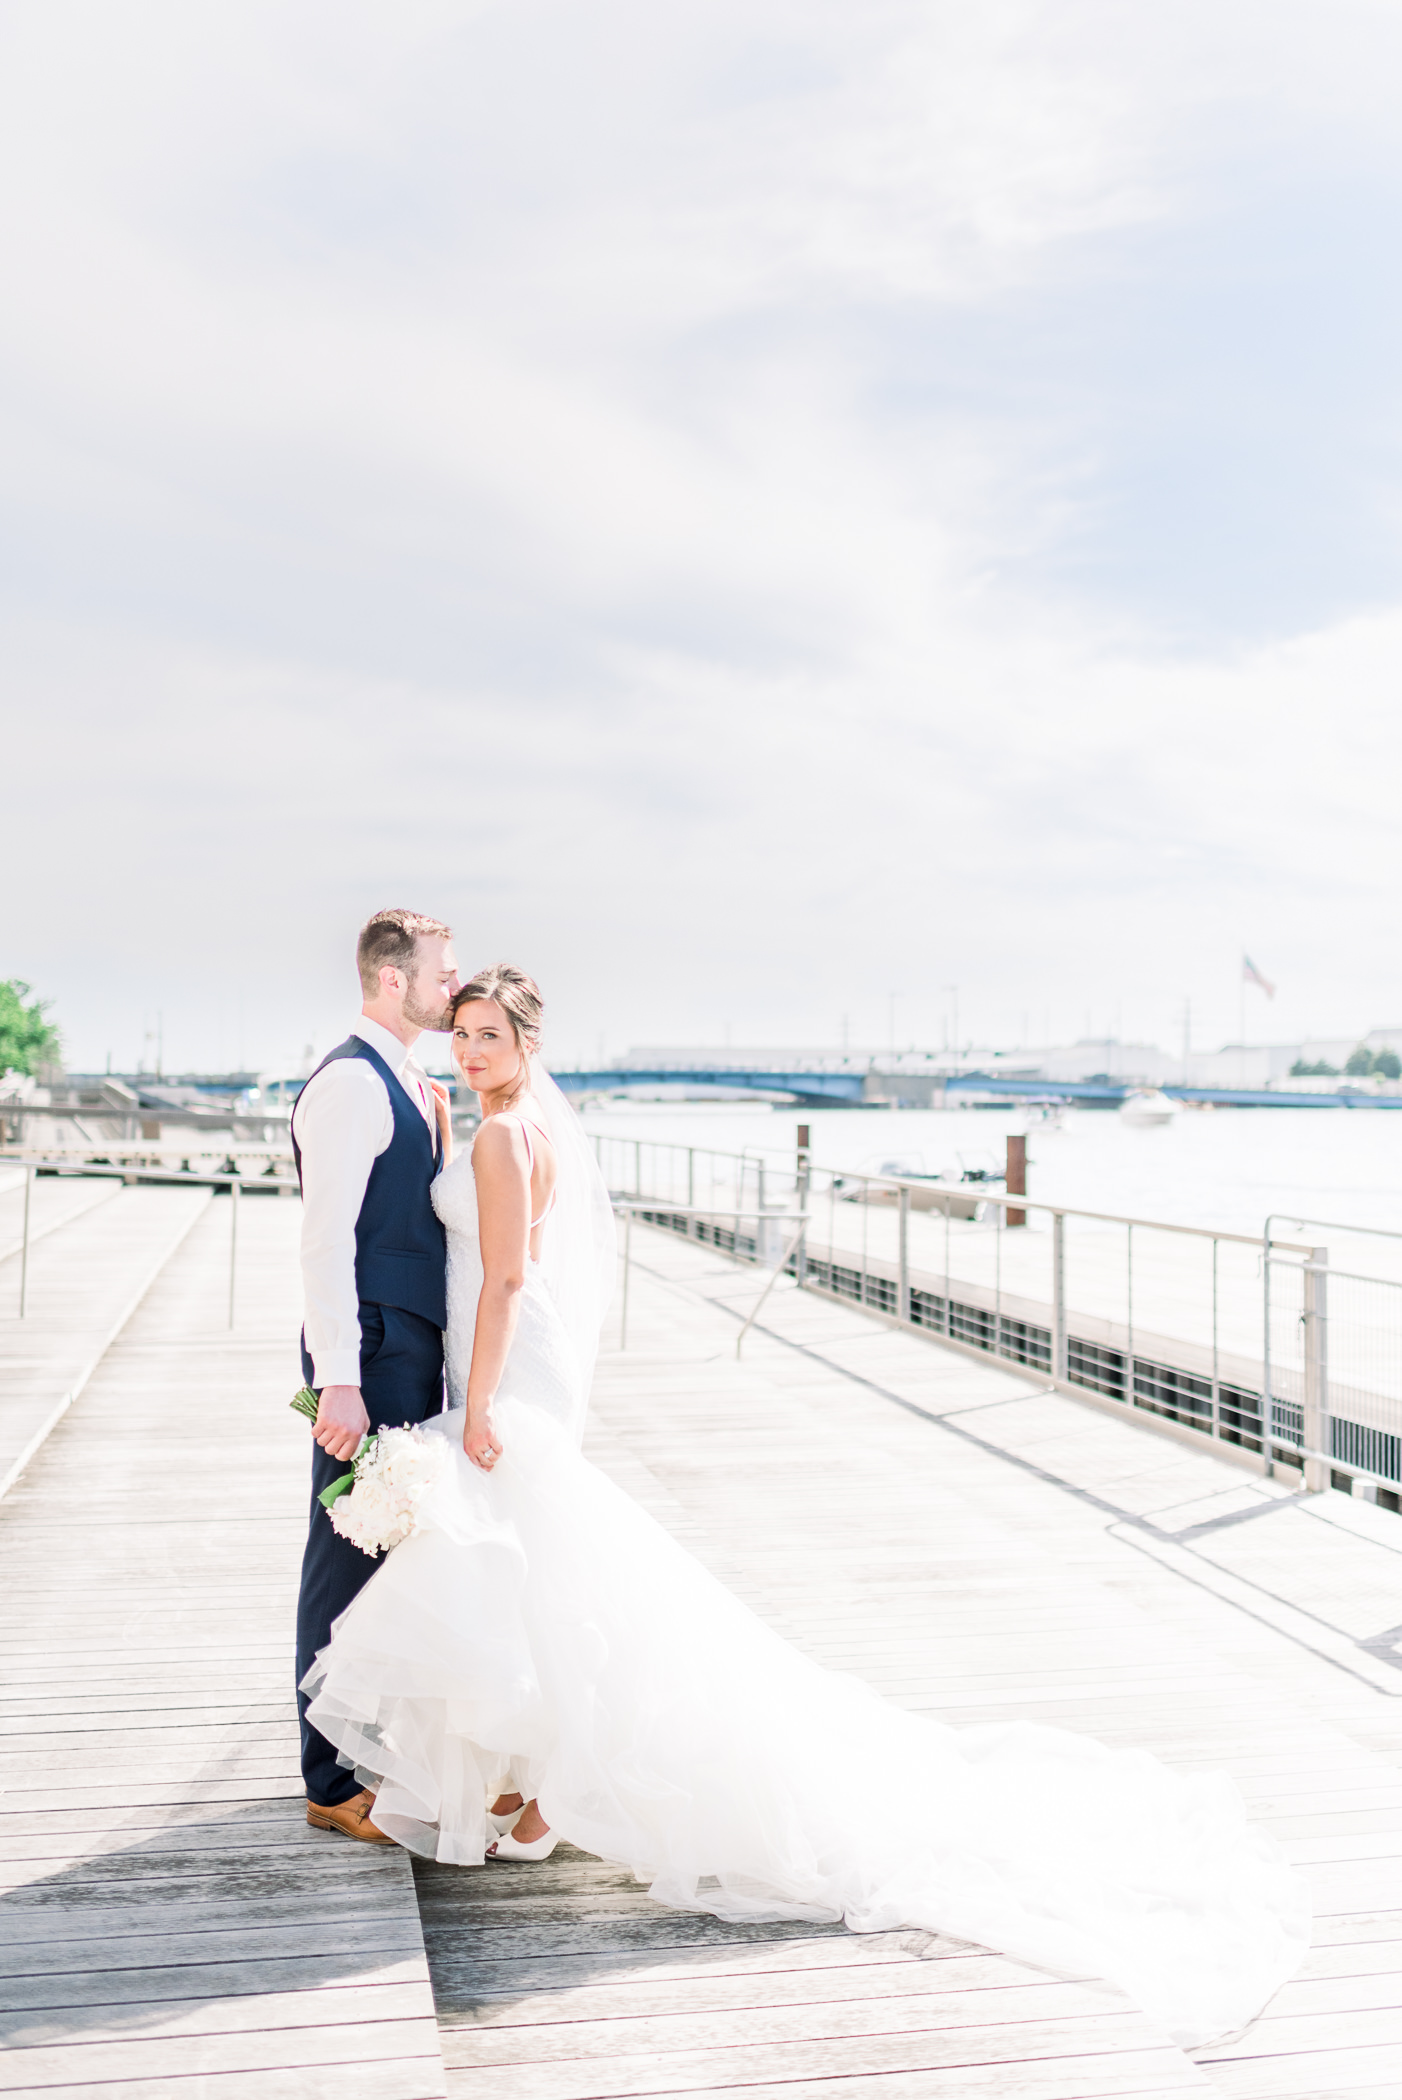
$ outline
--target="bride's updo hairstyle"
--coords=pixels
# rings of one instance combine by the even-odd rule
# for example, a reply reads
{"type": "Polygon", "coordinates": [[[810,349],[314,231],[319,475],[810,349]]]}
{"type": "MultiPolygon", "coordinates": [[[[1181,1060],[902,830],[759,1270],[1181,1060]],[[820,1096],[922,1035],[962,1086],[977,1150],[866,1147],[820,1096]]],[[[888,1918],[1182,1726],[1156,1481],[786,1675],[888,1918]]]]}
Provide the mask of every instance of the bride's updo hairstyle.
{"type": "Polygon", "coordinates": [[[542,1038],[543,1001],[538,987],[529,975],[515,966],[500,963],[481,970],[455,994],[450,1004],[449,1027],[454,1026],[460,1009],[471,1002],[494,1001],[506,1015],[522,1060],[522,1092],[530,1086],[530,1061],[540,1050],[542,1038]]]}

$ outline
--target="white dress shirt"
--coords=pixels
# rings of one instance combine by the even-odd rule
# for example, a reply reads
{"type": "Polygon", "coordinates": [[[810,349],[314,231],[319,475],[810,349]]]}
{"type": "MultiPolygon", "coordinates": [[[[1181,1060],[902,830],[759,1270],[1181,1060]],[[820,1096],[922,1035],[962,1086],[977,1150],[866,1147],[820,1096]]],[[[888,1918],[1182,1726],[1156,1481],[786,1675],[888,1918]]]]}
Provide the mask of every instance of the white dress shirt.
{"type": "MultiPolygon", "coordinates": [[[[390,1146],[394,1118],[384,1080],[369,1060],[348,1057],[336,1060],[314,1075],[296,1099],[292,1121],[302,1158],[303,1215],[301,1241],[306,1344],[313,1361],[316,1387],[359,1384],[361,1335],[355,1272],[355,1229],[373,1161],[390,1146]]],[[[363,1014],[349,1030],[381,1056],[410,1100],[424,1116],[437,1151],[436,1115],[427,1073],[399,1039],[363,1014]]]]}

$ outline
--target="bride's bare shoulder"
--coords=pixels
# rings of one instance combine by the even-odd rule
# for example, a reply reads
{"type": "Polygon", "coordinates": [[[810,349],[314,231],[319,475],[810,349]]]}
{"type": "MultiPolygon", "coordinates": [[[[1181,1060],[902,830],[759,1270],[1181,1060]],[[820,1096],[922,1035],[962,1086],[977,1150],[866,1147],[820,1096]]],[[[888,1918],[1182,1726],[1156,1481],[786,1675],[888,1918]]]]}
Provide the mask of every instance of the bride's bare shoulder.
{"type": "Polygon", "coordinates": [[[528,1158],[528,1149],[518,1121],[512,1115],[498,1114],[486,1118],[479,1126],[472,1143],[472,1155],[475,1165],[495,1169],[514,1163],[524,1166],[528,1158]]]}
{"type": "Polygon", "coordinates": [[[554,1147],[548,1132],[532,1117],[527,1119],[515,1110],[488,1117],[479,1127],[473,1143],[472,1154],[479,1178],[483,1169],[489,1179],[501,1174],[521,1175],[530,1180],[537,1162],[544,1161],[551,1177],[554,1171],[554,1147]],[[522,1125],[528,1120],[530,1125],[529,1136],[522,1125]]]}

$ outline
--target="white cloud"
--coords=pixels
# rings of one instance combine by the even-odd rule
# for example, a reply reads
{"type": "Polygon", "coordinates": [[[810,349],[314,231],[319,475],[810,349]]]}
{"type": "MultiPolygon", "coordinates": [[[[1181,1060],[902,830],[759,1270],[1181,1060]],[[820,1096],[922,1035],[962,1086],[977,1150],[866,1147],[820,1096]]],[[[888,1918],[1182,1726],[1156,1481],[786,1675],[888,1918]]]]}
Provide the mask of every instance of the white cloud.
{"type": "MultiPolygon", "coordinates": [[[[1283,984],[1279,1026],[1366,1026],[1402,1000],[1388,954],[1402,618],[1362,589],[1323,618],[1287,604],[1183,646],[1136,548],[1155,489],[1132,489],[1124,586],[1058,580],[1062,550],[1098,533],[1108,577],[1119,425],[1097,420],[1094,354],[1173,241],[1191,257],[1225,212],[1316,175],[1391,183],[1400,20],[1384,6],[816,4],[253,6],[55,4],[0,28],[0,268],[17,288],[0,353],[13,777],[33,784],[5,831],[6,970],[57,993],[75,1057],[134,1056],[145,1012],[162,1007],[173,1062],[286,1056],[339,1023],[353,921],[390,896],[455,914],[471,959],[513,950],[548,982],[567,1051],[636,1037],[833,1034],[843,1011],[875,1034],[894,984],[911,1028],[933,1028],[949,981],[975,1024],[1011,1031],[1023,1011],[1167,1034],[1184,991],[1223,1032],[1234,1026],[1236,953],[1244,942],[1283,984]]],[[[1278,498],[1263,485],[1256,523],[1278,532],[1278,498]]]]}

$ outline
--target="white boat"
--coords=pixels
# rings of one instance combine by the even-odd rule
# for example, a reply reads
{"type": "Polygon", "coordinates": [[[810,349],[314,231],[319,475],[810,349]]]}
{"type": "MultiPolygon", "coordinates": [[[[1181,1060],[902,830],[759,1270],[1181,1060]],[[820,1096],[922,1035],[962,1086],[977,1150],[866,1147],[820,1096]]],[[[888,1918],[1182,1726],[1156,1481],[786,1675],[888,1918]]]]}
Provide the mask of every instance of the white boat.
{"type": "Polygon", "coordinates": [[[1177,1115],[1179,1104],[1157,1088],[1138,1088],[1131,1091],[1119,1109],[1120,1120],[1134,1127],[1150,1127],[1166,1125],[1177,1115]]]}
{"type": "MultiPolygon", "coordinates": [[[[898,1178],[908,1184],[911,1211],[941,1213],[959,1221],[981,1222],[988,1204],[976,1191],[981,1184],[1003,1182],[991,1154],[978,1155],[990,1164],[969,1166],[964,1154],[959,1154],[960,1169],[932,1175],[924,1170],[923,1157],[908,1155],[899,1159],[885,1158],[871,1168],[878,1176],[898,1178]]],[[[880,1181],[864,1181],[859,1173],[834,1177],[833,1189],[842,1201],[892,1208],[899,1203],[899,1190],[880,1181]]]]}

